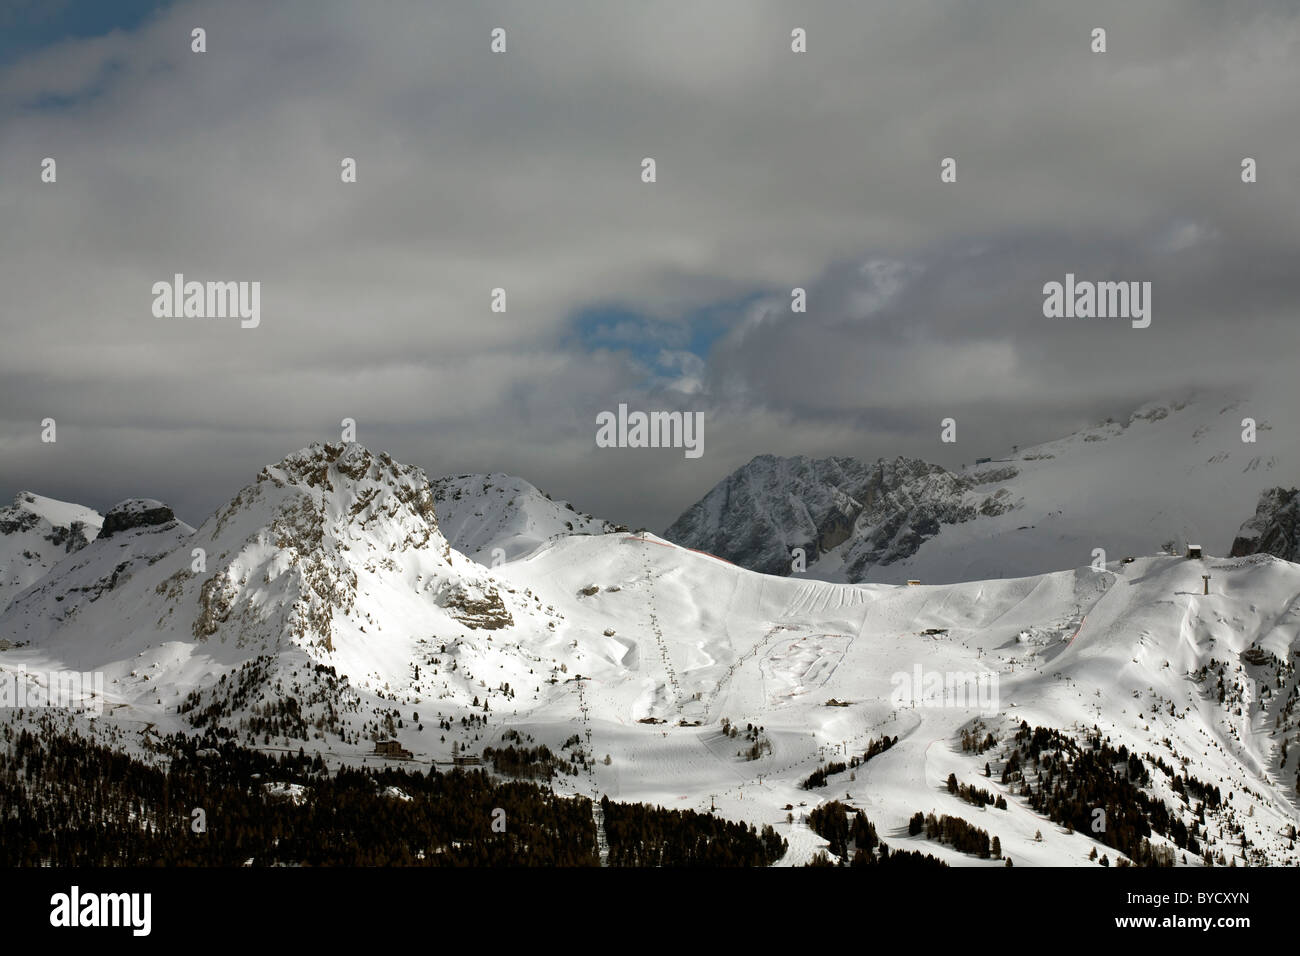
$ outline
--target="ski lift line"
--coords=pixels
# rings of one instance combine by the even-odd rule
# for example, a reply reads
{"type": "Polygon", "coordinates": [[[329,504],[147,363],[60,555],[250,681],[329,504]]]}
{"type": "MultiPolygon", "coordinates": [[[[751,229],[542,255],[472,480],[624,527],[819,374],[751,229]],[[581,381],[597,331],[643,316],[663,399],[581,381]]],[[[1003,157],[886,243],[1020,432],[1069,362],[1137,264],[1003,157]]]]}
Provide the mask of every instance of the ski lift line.
{"type": "Polygon", "coordinates": [[[1081,631],[1085,621],[1086,621],[1086,614],[1081,620],[1079,626],[1067,645],[1067,648],[1072,645],[1074,641],[1078,636],[1081,631]]]}
{"type": "Polygon", "coordinates": [[[658,646],[673,694],[673,704],[679,719],[684,717],[684,705],[681,689],[654,609],[653,590],[651,584],[653,579],[648,557],[645,566],[648,587],[646,596],[647,610],[650,622],[651,631],[658,646]]]}

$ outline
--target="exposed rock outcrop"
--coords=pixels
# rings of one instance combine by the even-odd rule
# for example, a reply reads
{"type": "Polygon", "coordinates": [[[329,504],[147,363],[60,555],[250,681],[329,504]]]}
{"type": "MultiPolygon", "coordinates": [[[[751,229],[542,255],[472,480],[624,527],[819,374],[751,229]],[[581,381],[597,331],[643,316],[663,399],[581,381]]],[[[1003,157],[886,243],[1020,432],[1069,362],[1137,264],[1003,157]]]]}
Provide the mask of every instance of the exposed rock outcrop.
{"type": "Polygon", "coordinates": [[[871,565],[892,563],[914,554],[921,543],[939,533],[941,526],[1004,513],[1014,505],[1009,492],[987,486],[1016,476],[1014,467],[1000,469],[994,474],[956,475],[937,465],[902,457],[869,463],[846,457],[817,458],[761,455],[723,480],[666,531],[664,537],[684,546],[704,550],[751,569],[772,574],[790,574],[792,549],[802,548],[810,565],[829,550],[842,545],[850,581],[859,578],[871,565]]]}
{"type": "Polygon", "coordinates": [[[99,538],[108,538],[118,533],[136,528],[163,526],[175,521],[175,515],[170,507],[153,499],[133,498],[122,502],[112,508],[105,514],[99,538]]]}
{"type": "Polygon", "coordinates": [[[1237,557],[1261,553],[1267,553],[1288,561],[1300,561],[1300,489],[1275,487],[1264,491],[1260,496],[1255,515],[1243,524],[1232,544],[1231,556],[1237,557]]]}

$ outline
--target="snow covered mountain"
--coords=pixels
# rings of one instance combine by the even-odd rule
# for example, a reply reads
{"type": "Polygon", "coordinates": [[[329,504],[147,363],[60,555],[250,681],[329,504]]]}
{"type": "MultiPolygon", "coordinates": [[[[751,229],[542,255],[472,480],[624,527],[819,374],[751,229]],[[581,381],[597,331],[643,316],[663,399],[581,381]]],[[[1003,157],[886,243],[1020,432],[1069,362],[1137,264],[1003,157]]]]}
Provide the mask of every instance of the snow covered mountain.
{"type": "Polygon", "coordinates": [[[942,526],[1005,513],[1012,507],[1008,491],[986,487],[1011,472],[995,470],[968,477],[919,460],[900,458],[868,464],[849,458],[811,459],[801,456],[786,459],[766,455],[757,457],[717,485],[664,533],[666,538],[685,546],[711,552],[748,568],[770,574],[791,574],[793,549],[802,549],[809,565],[830,552],[851,563],[853,569],[892,564],[914,556],[926,540],[938,534],[942,526]]]}
{"type": "Polygon", "coordinates": [[[128,499],[115,506],[104,515],[99,536],[60,561],[32,586],[18,594],[0,615],[0,635],[11,641],[39,641],[55,631],[85,607],[123,585],[141,568],[157,562],[174,550],[193,533],[194,528],[177,520],[169,507],[151,499],[128,499]]]}
{"type": "MultiPolygon", "coordinates": [[[[734,819],[775,824],[791,844],[784,864],[803,863],[828,844],[807,826],[807,809],[834,798],[864,809],[895,849],[916,849],[962,865],[1002,865],[907,831],[917,812],[965,818],[996,836],[1016,865],[1096,865],[1092,850],[1122,855],[1086,828],[1057,826],[1035,804],[1069,760],[1107,754],[1114,789],[1162,808],[1149,846],[1172,861],[1295,864],[1300,762],[1300,566],[1262,554],[1238,559],[1143,556],[1093,569],[1087,552],[1072,570],[938,586],[833,583],[760,574],[647,534],[576,534],[546,541],[492,570],[453,550],[440,527],[432,488],[422,471],[354,444],[312,445],[269,467],[191,534],[165,520],[162,505],[134,502],[115,509],[85,561],[68,560],[0,617],[0,635],[21,643],[0,653],[0,671],[32,680],[59,668],[103,673],[104,714],[77,729],[141,754],[159,733],[201,734],[273,751],[318,751],[333,766],[374,761],[373,740],[393,735],[423,765],[523,740],[543,744],[575,766],[550,780],[555,791],[716,812],[734,819]],[[115,582],[114,548],[133,558],[115,582]],[[81,603],[73,614],[52,609],[71,594],[81,603]],[[971,804],[978,789],[1006,805],[971,804]]],[[[945,483],[942,474],[901,467],[879,471],[877,501],[945,483]]],[[[1098,447],[1166,419],[1137,420],[1084,447],[1098,447]]],[[[1106,804],[1116,832],[1133,832],[1127,805],[1106,804]]],[[[1014,511],[943,526],[937,536],[1014,515],[1014,511]]],[[[953,494],[982,496],[983,485],[952,483],[953,494]]]]}
{"type": "MultiPolygon", "coordinates": [[[[1021,724],[1057,728],[1079,739],[1093,726],[1109,744],[1180,771],[1153,772],[1148,790],[1189,817],[1197,808],[1179,794],[1181,772],[1235,796],[1211,812],[1214,853],[1246,834],[1251,848],[1276,863],[1300,861],[1287,834],[1300,819],[1296,798],[1300,720],[1295,665],[1300,649],[1300,566],[1263,556],[1232,560],[1157,556],[1018,579],[933,586],[848,585],[760,575],[650,537],[567,538],[501,571],[549,595],[580,594],[563,605],[585,683],[568,701],[552,700],[511,724],[542,739],[554,739],[578,706],[598,753],[611,753],[612,765],[594,767],[596,788],[612,795],[700,809],[714,801],[730,815],[764,820],[770,808],[844,796],[899,834],[916,811],[965,815],[998,834],[1016,863],[1084,865],[1091,849],[1088,837],[1049,828],[1015,801],[1016,788],[1001,780],[1021,724]],[[887,733],[899,742],[851,775],[847,768],[809,791],[800,785],[816,767],[847,758],[887,733]],[[943,788],[949,773],[962,784],[1010,794],[1008,811],[976,810],[943,788]],[[997,743],[982,754],[962,744],[968,735],[992,734],[997,743]],[[748,740],[728,739],[726,726],[755,728],[748,740]],[[661,721],[659,738],[634,725],[661,721]],[[1201,594],[1206,572],[1211,576],[1211,594],[1201,594]],[[607,626],[605,643],[588,636],[607,626]]],[[[786,828],[795,862],[822,844],[796,823],[786,828]]]]}
{"type": "Polygon", "coordinates": [[[39,579],[65,556],[83,547],[97,536],[103,519],[97,512],[82,506],[40,496],[24,491],[17,494],[12,505],[0,510],[0,609],[4,608],[15,595],[39,579]]]}
{"type": "MultiPolygon", "coordinates": [[[[482,566],[453,551],[439,530],[425,473],[354,444],[315,444],[265,469],[195,532],[176,523],[154,524],[161,516],[157,503],[128,502],[104,522],[109,534],[84,561],[64,564],[0,616],[0,638],[20,643],[40,660],[56,659],[80,670],[101,669],[108,675],[108,703],[127,714],[154,713],[157,706],[180,718],[180,726],[209,726],[219,712],[235,727],[263,727],[256,706],[278,707],[290,695],[297,721],[309,710],[324,725],[356,739],[363,729],[346,730],[339,713],[344,706],[377,714],[394,685],[425,689],[432,675],[420,672],[433,647],[455,656],[457,637],[503,629],[527,619],[542,634],[557,615],[534,598],[497,587],[482,566]],[[53,609],[68,594],[95,595],[70,614],[53,609]],[[124,555],[131,559],[113,580],[124,555]]],[[[455,677],[438,682],[441,699],[475,701],[468,655],[448,662],[455,677]]],[[[495,668],[503,683],[528,670],[525,660],[512,650],[512,666],[495,668]]]]}
{"type": "Polygon", "coordinates": [[[571,503],[556,501],[525,480],[509,475],[495,473],[444,477],[433,482],[432,491],[440,528],[454,549],[484,564],[512,560],[531,551],[544,542],[570,534],[603,534],[626,529],[576,510],[571,503]]]}
{"type": "Polygon", "coordinates": [[[773,574],[791,574],[791,548],[805,548],[808,576],[835,581],[901,583],[911,578],[936,583],[1028,575],[1090,563],[1099,548],[1109,557],[1155,553],[1165,547],[1198,543],[1215,553],[1228,553],[1242,519],[1252,511],[1262,490],[1300,475],[1300,447],[1294,434],[1273,431],[1268,410],[1279,407],[1263,401],[1227,401],[1204,397],[1193,401],[1148,404],[1122,421],[1107,421],[1057,441],[1024,449],[953,473],[921,462],[895,461],[865,465],[850,458],[825,460],[758,458],[720,483],[664,533],[668,539],[773,574]],[[1244,441],[1243,419],[1257,417],[1253,441],[1244,441]]]}

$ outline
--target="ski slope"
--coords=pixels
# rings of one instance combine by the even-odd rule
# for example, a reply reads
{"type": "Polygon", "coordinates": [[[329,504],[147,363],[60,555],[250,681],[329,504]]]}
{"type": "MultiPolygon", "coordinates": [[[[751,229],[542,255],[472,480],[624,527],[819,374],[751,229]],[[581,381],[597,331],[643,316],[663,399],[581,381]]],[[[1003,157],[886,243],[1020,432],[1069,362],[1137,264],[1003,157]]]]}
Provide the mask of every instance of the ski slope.
{"type": "MultiPolygon", "coordinates": [[[[271,467],[167,554],[152,554],[75,613],[33,629],[26,601],[0,615],[0,637],[28,636],[0,656],[0,669],[39,681],[53,669],[97,670],[106,675],[102,716],[67,720],[143,755],[142,734],[195,731],[193,699],[250,746],[320,752],[329,763],[368,764],[374,736],[393,735],[425,765],[499,744],[508,730],[582,761],[580,773],[555,780],[556,791],[716,812],[757,824],[772,823],[791,840],[785,864],[804,863],[824,845],[802,820],[809,809],[830,798],[864,809],[890,847],[924,850],[959,865],[998,865],[907,834],[907,820],[919,810],[961,817],[997,836],[1016,865],[1086,865],[1095,840],[1050,824],[982,768],[1002,758],[962,751],[963,730],[1009,740],[1023,721],[1081,737],[1086,728],[1221,788],[1232,799],[1207,818],[1212,850],[1243,865],[1242,833],[1257,861],[1297,863],[1288,829],[1300,822],[1295,789],[1300,721],[1284,707],[1294,691],[1300,638],[1300,566],[1269,557],[1194,560],[1160,554],[1037,575],[936,585],[848,584],[759,574],[648,534],[575,535],[546,541],[492,569],[466,559],[443,537],[424,473],[353,445],[306,448],[271,467]],[[892,748],[812,792],[799,785],[819,765],[863,751],[883,735],[899,738],[892,748]],[[253,733],[249,721],[290,695],[305,715],[304,735],[253,733]],[[947,775],[1007,797],[1008,809],[977,809],[946,792],[947,775]],[[207,556],[202,572],[193,571],[195,547],[207,556]]],[[[75,586],[88,564],[69,561],[38,588],[48,596],[75,586]]],[[[1153,793],[1191,820],[1162,773],[1154,773],[1153,793]]]]}

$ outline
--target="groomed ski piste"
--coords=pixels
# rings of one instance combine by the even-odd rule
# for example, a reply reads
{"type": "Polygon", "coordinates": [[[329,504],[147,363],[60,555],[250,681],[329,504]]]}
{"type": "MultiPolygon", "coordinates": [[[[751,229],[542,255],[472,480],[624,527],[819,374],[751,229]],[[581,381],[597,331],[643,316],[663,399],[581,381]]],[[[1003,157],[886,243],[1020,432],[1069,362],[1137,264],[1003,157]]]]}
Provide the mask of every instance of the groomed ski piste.
{"type": "MultiPolygon", "coordinates": [[[[1076,732],[1095,727],[1117,747],[1155,755],[1235,795],[1251,845],[1272,847],[1276,864],[1296,862],[1286,829],[1297,822],[1294,755],[1281,767],[1274,709],[1286,701],[1289,686],[1258,699],[1272,672],[1241,660],[1250,647],[1294,660],[1300,616],[1300,567],[1270,558],[1192,561],[1172,555],[1026,578],[943,586],[838,585],[754,574],[648,537],[623,536],[617,540],[575,538],[543,549],[505,570],[505,576],[559,593],[597,585],[602,589],[565,613],[574,625],[613,626],[615,633],[580,659],[597,755],[611,754],[611,765],[595,762],[597,785],[612,797],[718,811],[735,818],[782,825],[792,847],[784,863],[801,864],[826,843],[801,824],[784,825],[787,803],[804,810],[830,798],[864,810],[893,847],[925,849],[955,864],[977,862],[940,845],[905,836],[907,819],[918,811],[960,816],[996,835],[1016,864],[1084,864],[1096,843],[1083,834],[1067,834],[1008,795],[1009,810],[977,809],[946,792],[947,777],[1002,794],[1008,789],[983,774],[984,758],[960,750],[960,731],[975,724],[1006,735],[1022,722],[1076,732]],[[1189,676],[1213,659],[1237,667],[1245,697],[1240,718],[1189,676]],[[896,746],[814,792],[799,784],[822,763],[860,753],[882,734],[900,738],[896,746]],[[906,700],[918,666],[924,674],[959,675],[967,700],[906,700]],[[737,757],[738,744],[720,733],[721,720],[762,727],[772,753],[751,761],[737,757]],[[645,608],[653,602],[681,691],[655,655],[643,653],[655,640],[645,608]],[[1204,573],[1210,573],[1214,593],[1202,595],[1204,573]]],[[[518,725],[541,740],[561,736],[569,721],[563,701],[543,705],[518,725]]]]}

